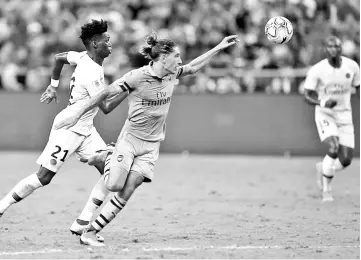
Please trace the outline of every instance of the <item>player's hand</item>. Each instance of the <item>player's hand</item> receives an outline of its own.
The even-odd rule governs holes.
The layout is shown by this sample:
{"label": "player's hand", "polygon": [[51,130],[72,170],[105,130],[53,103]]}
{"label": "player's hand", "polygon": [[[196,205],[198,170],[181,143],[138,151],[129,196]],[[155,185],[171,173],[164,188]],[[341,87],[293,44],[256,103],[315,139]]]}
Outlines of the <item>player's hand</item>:
{"label": "player's hand", "polygon": [[54,125],[54,129],[56,130],[61,129],[68,129],[73,126],[77,123],[80,117],[76,115],[69,117],[61,121]]}
{"label": "player's hand", "polygon": [[56,88],[50,85],[49,85],[45,91],[41,96],[40,101],[42,103],[46,102],[46,104],[49,104],[54,98],[56,103],[59,103],[57,96],[57,93]]}
{"label": "player's hand", "polygon": [[238,35],[230,35],[232,36],[228,36],[223,39],[217,46],[218,49],[221,50],[228,48],[230,46],[231,46],[240,41],[240,38],[239,40]]}
{"label": "player's hand", "polygon": [[328,108],[332,108],[337,105],[337,101],[330,99],[326,101],[324,105],[324,107]]}

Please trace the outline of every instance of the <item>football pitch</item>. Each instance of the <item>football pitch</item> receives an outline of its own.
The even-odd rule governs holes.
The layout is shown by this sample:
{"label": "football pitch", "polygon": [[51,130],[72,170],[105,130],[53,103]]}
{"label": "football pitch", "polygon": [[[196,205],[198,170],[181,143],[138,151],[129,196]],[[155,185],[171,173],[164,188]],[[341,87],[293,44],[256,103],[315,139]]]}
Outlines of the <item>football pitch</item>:
{"label": "football pitch", "polygon": [[[348,169],[335,175],[333,188],[335,201],[331,203],[322,203],[316,184],[315,163],[321,158],[311,157],[297,157],[293,158],[254,156],[175,155],[161,154],[156,166],[155,178],[152,183],[142,185],[114,221],[107,226],[102,233],[106,240],[106,248],[91,248],[79,244],[79,238],[70,234],[69,227],[82,209],[94,184],[99,179],[99,175],[95,169],[79,162],[74,158],[69,161],[54,178],[50,185],[37,191],[29,197],[9,209],[0,220],[0,258],[24,258],[28,259],[71,258],[211,258],[344,258],[353,259],[360,258],[360,162],[357,158]],[[22,178],[36,171],[38,167],[35,162],[40,152],[0,152],[0,196],[2,197]]]}

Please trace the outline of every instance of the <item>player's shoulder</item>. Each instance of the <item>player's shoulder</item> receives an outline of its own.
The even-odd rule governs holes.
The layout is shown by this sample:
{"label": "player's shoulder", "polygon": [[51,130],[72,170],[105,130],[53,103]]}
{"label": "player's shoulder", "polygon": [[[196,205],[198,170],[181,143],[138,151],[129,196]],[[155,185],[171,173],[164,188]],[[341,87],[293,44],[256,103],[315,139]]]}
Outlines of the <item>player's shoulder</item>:
{"label": "player's shoulder", "polygon": [[344,56],[340,56],[342,57],[342,61],[346,63],[345,64],[349,67],[350,67],[354,68],[359,69],[359,66],[357,62],[352,59],[349,58]]}
{"label": "player's shoulder", "polygon": [[324,59],[320,61],[315,64],[309,68],[308,73],[309,74],[318,74],[319,72],[324,70],[327,65],[327,59]]}
{"label": "player's shoulder", "polygon": [[133,81],[137,81],[141,80],[146,77],[147,77],[147,73],[146,66],[138,68],[132,70],[128,72],[124,75],[124,78],[129,79],[131,79]]}
{"label": "player's shoulder", "polygon": [[328,66],[329,66],[328,61],[327,59],[322,59],[322,60],[313,65],[312,68],[318,69],[322,69]]}
{"label": "player's shoulder", "polygon": [[98,71],[103,71],[103,67],[95,62],[88,56],[86,52],[84,52],[84,53],[79,60],[80,60],[80,63],[78,65],[79,71],[86,72],[86,74],[90,76],[95,75],[91,73],[93,73],[100,72]]}

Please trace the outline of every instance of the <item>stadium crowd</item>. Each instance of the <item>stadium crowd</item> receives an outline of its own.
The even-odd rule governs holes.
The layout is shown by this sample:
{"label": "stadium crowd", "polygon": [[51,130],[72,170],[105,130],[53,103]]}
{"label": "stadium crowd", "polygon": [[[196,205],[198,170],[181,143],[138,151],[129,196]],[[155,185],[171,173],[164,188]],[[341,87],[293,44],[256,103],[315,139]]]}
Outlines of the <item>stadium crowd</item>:
{"label": "stadium crowd", "polygon": [[[360,51],[359,46],[359,18],[360,2],[356,0],[218,0],[211,1],[205,0],[67,0],[1,0],[0,5],[0,89],[12,91],[41,91],[46,88],[50,80],[50,70],[55,53],[71,50],[83,51],[84,47],[78,37],[81,25],[92,19],[106,19],[109,23],[109,31],[113,45],[113,53],[105,62],[106,81],[110,82],[131,69],[148,63],[138,52],[139,45],[143,43],[145,36],[153,30],[161,37],[168,37],[178,43],[181,49],[183,62],[186,63],[215,45],[227,35],[238,34],[242,40],[237,46],[215,57],[209,67],[192,77],[182,79],[178,92],[189,93],[251,93],[256,92],[279,93],[289,93],[302,91],[302,82],[306,68],[322,58],[322,41],[328,34],[335,33],[343,39],[343,54],[359,62]],[[293,38],[287,44],[277,45],[269,43],[264,34],[264,26],[269,18],[280,14],[290,20],[294,28]],[[255,70],[279,69],[288,70],[287,77],[261,73],[248,73]],[[60,88],[67,89],[72,68],[65,68],[63,72]],[[292,76],[294,68],[300,72],[298,77]]]}

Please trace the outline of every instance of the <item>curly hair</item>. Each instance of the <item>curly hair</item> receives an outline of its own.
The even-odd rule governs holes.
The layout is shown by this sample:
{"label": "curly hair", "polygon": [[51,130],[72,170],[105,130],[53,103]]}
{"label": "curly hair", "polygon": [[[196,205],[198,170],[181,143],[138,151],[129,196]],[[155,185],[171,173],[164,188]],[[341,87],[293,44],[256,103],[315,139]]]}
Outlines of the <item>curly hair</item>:
{"label": "curly hair", "polygon": [[99,35],[107,31],[108,28],[107,21],[101,19],[100,21],[92,19],[93,20],[89,23],[84,24],[81,28],[81,34],[79,37],[82,41],[85,46],[88,46],[91,40],[95,35]]}
{"label": "curly hair", "polygon": [[152,31],[152,34],[148,36],[145,40],[145,41],[147,45],[141,47],[139,52],[146,58],[154,60],[157,60],[161,53],[162,54],[168,54],[172,52],[173,52],[174,48],[176,45],[172,40],[168,39],[158,39],[158,37],[156,33]]}

